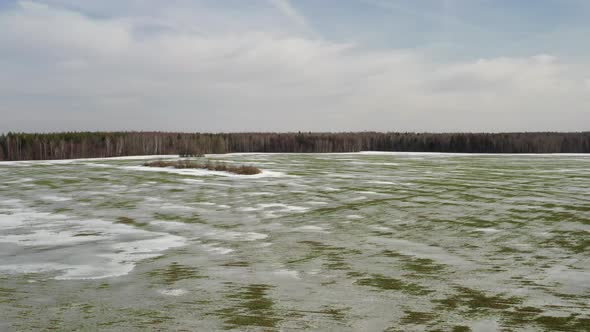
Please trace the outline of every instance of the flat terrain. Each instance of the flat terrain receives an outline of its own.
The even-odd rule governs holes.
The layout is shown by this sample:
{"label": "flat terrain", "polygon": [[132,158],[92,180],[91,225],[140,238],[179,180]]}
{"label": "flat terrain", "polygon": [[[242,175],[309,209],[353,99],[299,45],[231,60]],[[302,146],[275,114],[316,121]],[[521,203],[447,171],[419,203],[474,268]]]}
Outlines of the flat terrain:
{"label": "flat terrain", "polygon": [[247,176],[204,170],[141,167],[149,158],[71,161],[0,162],[0,331],[56,330],[147,331],[239,330],[426,331],[590,331],[590,155],[461,155],[394,153],[345,154],[236,154],[209,157],[232,165],[253,164],[264,172]]}

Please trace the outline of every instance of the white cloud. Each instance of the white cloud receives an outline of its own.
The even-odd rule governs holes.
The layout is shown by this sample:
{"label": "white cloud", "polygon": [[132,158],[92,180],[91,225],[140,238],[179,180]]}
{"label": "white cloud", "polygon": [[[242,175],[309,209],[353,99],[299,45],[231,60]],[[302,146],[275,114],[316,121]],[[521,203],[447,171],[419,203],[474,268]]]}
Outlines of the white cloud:
{"label": "white cloud", "polygon": [[134,33],[133,20],[97,19],[53,7],[36,6],[26,3],[17,10],[0,14],[0,114],[3,119],[0,130],[143,129],[209,131],[263,130],[418,130],[436,131],[459,130],[582,130],[590,120],[590,99],[587,88],[588,65],[568,64],[548,55],[517,58],[494,58],[456,63],[438,63],[426,55],[407,50],[369,51],[358,46],[302,37],[298,35],[250,30],[201,34],[188,31],[171,31],[138,37]]}
{"label": "white cloud", "polygon": [[283,14],[292,22],[298,26],[307,30],[311,31],[309,24],[304,16],[291,4],[289,0],[268,0],[271,5],[272,5]]}
{"label": "white cloud", "polygon": [[109,53],[115,54],[128,46],[130,42],[130,26],[116,21],[104,21],[92,20],[77,13],[61,10],[55,10],[45,5],[27,1],[19,2],[21,8],[18,12],[0,13],[0,41],[7,47],[16,47],[25,52],[45,52],[39,55],[51,56],[55,55],[62,56],[64,50],[75,52],[82,52],[91,56]]}

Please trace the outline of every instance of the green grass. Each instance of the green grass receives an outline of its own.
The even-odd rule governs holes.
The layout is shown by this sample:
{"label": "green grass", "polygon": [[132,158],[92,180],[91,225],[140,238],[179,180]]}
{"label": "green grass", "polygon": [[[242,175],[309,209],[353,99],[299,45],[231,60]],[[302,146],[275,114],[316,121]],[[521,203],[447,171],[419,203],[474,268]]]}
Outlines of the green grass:
{"label": "green grass", "polygon": [[437,315],[433,313],[428,312],[406,311],[405,312],[405,316],[401,318],[400,322],[403,324],[416,325],[422,325],[430,322],[436,319]]}
{"label": "green grass", "polygon": [[408,275],[416,277],[434,277],[445,269],[445,265],[436,263],[434,260],[426,258],[419,258],[408,255],[405,255],[395,251],[389,250],[384,250],[379,253],[375,256],[382,256],[390,258],[394,258],[400,261],[404,270],[409,272]]}
{"label": "green grass", "polygon": [[[282,319],[279,316],[274,310],[274,301],[267,296],[267,292],[274,287],[263,284],[250,284],[244,287],[240,287],[225,296],[233,305],[229,307],[218,310],[213,314],[221,317],[224,321],[226,329],[244,329],[248,327],[275,328]],[[233,284],[228,285],[233,286]]]}
{"label": "green grass", "polygon": [[323,259],[323,267],[327,270],[349,270],[350,266],[347,260],[347,256],[356,255],[360,254],[360,250],[347,249],[347,248],[328,245],[317,241],[306,240],[298,242],[300,244],[307,245],[307,253],[302,257],[295,258],[288,261],[289,264],[295,264],[307,262],[316,259]]}
{"label": "green grass", "polygon": [[494,295],[490,295],[478,290],[465,287],[456,287],[457,293],[451,295],[444,299],[434,300],[438,305],[437,309],[442,310],[459,310],[470,314],[487,313],[493,311],[509,309],[515,307],[522,302],[522,299],[517,297],[507,297],[500,294]]}
{"label": "green grass", "polygon": [[197,269],[193,267],[180,264],[174,262],[163,268],[153,270],[148,273],[150,277],[155,278],[161,281],[166,284],[171,285],[179,281],[187,279],[196,279],[207,278],[199,274]]}
{"label": "green grass", "polygon": [[419,296],[426,295],[433,292],[432,291],[418,284],[405,282],[399,279],[387,277],[379,274],[372,274],[370,277],[362,278],[356,280],[355,284],[362,286],[367,286],[375,288],[381,290],[388,290],[399,291],[413,295],[417,295]]}

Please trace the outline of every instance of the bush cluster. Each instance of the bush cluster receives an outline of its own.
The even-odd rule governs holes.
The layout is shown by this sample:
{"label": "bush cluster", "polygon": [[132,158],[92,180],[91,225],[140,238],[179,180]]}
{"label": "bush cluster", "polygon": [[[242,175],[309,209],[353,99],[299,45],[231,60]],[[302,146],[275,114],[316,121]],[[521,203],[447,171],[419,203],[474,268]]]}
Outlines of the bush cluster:
{"label": "bush cluster", "polygon": [[143,165],[149,167],[169,167],[179,169],[205,169],[215,171],[220,171],[243,175],[253,175],[261,173],[261,170],[256,167],[248,165],[244,165],[236,166],[228,165],[224,163],[210,163],[209,161],[204,164],[189,160],[182,160],[170,161],[158,160],[144,163]]}

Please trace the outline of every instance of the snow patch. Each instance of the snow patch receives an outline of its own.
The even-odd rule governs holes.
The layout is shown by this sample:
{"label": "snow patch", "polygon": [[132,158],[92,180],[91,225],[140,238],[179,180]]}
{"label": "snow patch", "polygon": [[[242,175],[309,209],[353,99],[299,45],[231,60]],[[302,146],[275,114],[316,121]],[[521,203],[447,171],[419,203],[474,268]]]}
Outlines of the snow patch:
{"label": "snow patch", "polygon": [[300,279],[299,273],[297,271],[291,270],[282,269],[280,270],[274,271],[273,274],[280,277],[284,277],[296,279]]}
{"label": "snow patch", "polygon": [[159,293],[166,296],[172,296],[176,297],[181,296],[188,293],[187,290],[183,289],[161,289],[163,290],[158,290],[158,294]]}
{"label": "snow patch", "polygon": [[[10,215],[0,214],[0,227],[4,230],[0,237],[0,243],[8,243],[18,246],[17,252],[19,259],[0,253],[0,270],[11,273],[50,272],[57,272],[56,280],[98,279],[125,275],[132,271],[139,261],[149,258],[161,256],[165,250],[185,245],[186,238],[169,234],[138,229],[130,225],[119,224],[108,221],[95,219],[82,220],[70,218],[64,215],[43,213],[22,206],[13,208]],[[19,261],[26,256],[26,262]]]}

